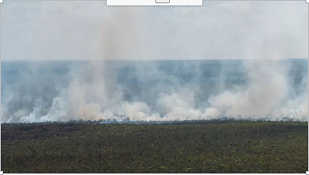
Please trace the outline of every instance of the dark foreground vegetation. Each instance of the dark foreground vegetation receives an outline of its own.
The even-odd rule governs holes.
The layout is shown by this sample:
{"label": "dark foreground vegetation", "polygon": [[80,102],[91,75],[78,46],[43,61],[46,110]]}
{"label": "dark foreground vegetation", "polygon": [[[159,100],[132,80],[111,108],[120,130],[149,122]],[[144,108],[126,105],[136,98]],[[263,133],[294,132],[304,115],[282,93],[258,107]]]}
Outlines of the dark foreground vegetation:
{"label": "dark foreground vegetation", "polygon": [[38,172],[42,173],[47,172],[55,173],[74,172],[165,172],[240,172],[252,173],[263,172],[304,173],[308,170],[308,131],[306,122],[273,122],[226,121],[222,122],[200,122],[185,124],[162,124],[158,125],[150,124],[93,124],[81,123],[21,124],[2,124],[1,142],[2,164],[2,172],[7,173]]}

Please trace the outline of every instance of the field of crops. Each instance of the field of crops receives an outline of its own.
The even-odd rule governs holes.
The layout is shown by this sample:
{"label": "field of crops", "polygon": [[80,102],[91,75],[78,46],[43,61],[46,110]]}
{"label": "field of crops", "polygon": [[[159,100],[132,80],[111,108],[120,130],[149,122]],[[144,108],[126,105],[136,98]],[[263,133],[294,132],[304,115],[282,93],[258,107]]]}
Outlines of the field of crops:
{"label": "field of crops", "polygon": [[1,135],[2,171],[8,173],[36,172],[40,173],[75,172],[85,172],[89,173],[104,172],[206,172],[246,172],[250,173],[267,172],[304,173],[308,170],[308,124],[304,122],[276,122],[254,121],[225,121],[223,122],[201,122],[182,124],[96,124],[61,123],[41,124],[2,124],[2,131]]}

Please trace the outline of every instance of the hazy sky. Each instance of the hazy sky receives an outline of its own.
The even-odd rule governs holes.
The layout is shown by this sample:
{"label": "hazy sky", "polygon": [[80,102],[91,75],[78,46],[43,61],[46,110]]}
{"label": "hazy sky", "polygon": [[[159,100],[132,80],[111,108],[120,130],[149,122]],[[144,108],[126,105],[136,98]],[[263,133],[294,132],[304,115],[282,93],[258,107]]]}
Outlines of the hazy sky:
{"label": "hazy sky", "polygon": [[64,59],[69,60],[92,59],[215,59],[290,58],[308,58],[308,5],[302,1],[275,1],[271,2],[261,1],[253,1],[237,2],[233,1],[203,2],[203,7],[106,7],[106,1],[71,2],[49,1],[36,1],[30,2],[7,1],[1,5],[1,57],[2,61],[25,60],[55,60]]}

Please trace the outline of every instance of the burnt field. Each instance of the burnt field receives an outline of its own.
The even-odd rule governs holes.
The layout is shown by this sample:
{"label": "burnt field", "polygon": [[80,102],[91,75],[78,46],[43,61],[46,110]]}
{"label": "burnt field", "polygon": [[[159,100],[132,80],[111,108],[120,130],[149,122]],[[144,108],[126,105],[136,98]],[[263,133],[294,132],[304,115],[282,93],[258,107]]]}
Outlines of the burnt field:
{"label": "burnt field", "polygon": [[261,172],[304,173],[308,168],[308,124],[304,122],[277,122],[255,121],[215,121],[209,122],[205,121],[167,124],[102,124],[78,123],[12,124],[2,124],[1,142],[2,168],[4,173],[19,173],[28,172],[47,173],[82,172],[86,173],[107,172],[187,172],[238,172],[256,173]]}

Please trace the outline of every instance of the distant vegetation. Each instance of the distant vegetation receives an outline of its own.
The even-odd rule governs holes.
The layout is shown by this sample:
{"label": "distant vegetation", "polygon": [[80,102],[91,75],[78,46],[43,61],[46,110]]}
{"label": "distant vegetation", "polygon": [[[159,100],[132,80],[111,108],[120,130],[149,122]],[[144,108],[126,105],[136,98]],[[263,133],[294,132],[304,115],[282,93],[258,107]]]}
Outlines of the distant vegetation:
{"label": "distant vegetation", "polygon": [[217,122],[199,122],[180,124],[105,124],[71,123],[27,124],[2,124],[1,166],[4,173],[21,173],[25,172],[50,173],[81,172],[86,173],[109,172],[183,172],[219,172],[256,173],[260,172],[303,173],[308,170],[308,124],[304,122],[277,122],[247,121],[221,121]]}

